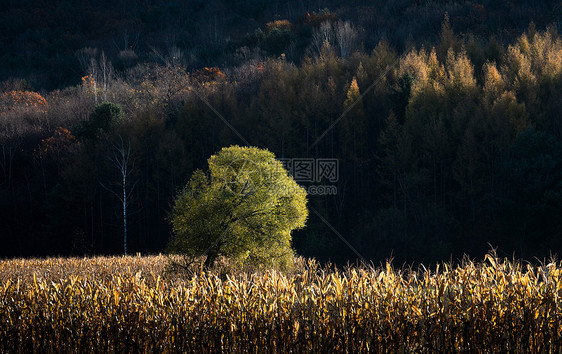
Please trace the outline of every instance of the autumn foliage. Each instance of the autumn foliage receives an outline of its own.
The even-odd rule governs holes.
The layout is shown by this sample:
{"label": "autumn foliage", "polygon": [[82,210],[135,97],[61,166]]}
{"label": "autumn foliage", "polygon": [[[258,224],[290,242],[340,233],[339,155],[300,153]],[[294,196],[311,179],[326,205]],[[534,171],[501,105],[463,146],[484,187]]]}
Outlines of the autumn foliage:
{"label": "autumn foliage", "polygon": [[52,136],[46,139],[42,139],[40,147],[39,154],[42,157],[59,154],[60,152],[69,149],[73,145],[77,143],[77,139],[69,130],[62,127],[58,127]]}
{"label": "autumn foliage", "polygon": [[26,108],[40,110],[45,110],[48,105],[46,100],[39,94],[35,92],[29,91],[23,91],[15,90],[12,91],[0,93],[0,112],[5,112],[11,109],[20,108]]}
{"label": "autumn foliage", "polygon": [[285,30],[290,30],[292,29],[292,25],[290,21],[286,20],[274,20],[276,21],[269,22],[266,24],[266,28],[268,32],[274,30],[274,29]]}
{"label": "autumn foliage", "polygon": [[225,79],[226,75],[217,67],[204,67],[203,69],[194,71],[190,76],[195,82],[204,83]]}

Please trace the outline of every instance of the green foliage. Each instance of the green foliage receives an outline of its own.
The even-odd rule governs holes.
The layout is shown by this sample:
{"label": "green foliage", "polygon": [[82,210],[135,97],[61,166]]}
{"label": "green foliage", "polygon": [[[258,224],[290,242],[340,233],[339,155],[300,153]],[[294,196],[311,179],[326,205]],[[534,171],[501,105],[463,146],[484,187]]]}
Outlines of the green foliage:
{"label": "green foliage", "polygon": [[308,214],[306,206],[306,191],[298,186],[271,152],[253,147],[231,146],[208,158],[209,176],[201,171],[196,171],[187,185],[177,198],[170,214],[169,219],[172,225],[174,236],[169,246],[171,252],[183,254],[189,258],[206,256],[205,265],[211,267],[218,256],[226,256],[242,263],[257,265],[288,267],[292,263],[291,231],[304,227]]}
{"label": "green foliage", "polygon": [[109,133],[118,125],[124,121],[124,112],[122,107],[118,104],[107,102],[96,106],[95,110],[91,113],[89,119],[84,121],[81,121],[76,128],[76,134],[87,139],[97,139]]}

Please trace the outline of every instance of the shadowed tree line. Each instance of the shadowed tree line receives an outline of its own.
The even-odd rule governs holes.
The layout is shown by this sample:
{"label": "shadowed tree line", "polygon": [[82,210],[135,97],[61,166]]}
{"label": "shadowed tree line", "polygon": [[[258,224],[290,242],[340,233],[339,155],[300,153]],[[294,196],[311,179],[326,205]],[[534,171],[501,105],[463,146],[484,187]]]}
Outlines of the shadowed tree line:
{"label": "shadowed tree line", "polygon": [[[78,85],[39,94],[23,80],[4,81],[0,98],[0,160],[1,256],[101,253],[122,253],[125,224],[128,253],[162,251],[170,237],[170,227],[166,219],[174,198],[197,168],[205,169],[207,158],[225,146],[247,144],[271,150],[278,158],[334,158],[340,161],[336,195],[309,195],[309,205],[327,220],[365,258],[377,262],[392,255],[399,261],[431,262],[467,253],[476,256],[487,252],[489,242],[506,255],[514,253],[522,257],[544,256],[561,249],[562,155],[560,112],[562,108],[562,40],[554,26],[538,32],[533,24],[510,44],[455,34],[452,16],[440,24],[434,44],[417,45],[401,50],[382,40],[369,52],[359,26],[324,12],[313,16],[324,16],[312,29],[304,58],[296,65],[289,54],[270,57],[244,46],[237,64],[192,70],[180,57],[159,53],[157,62],[141,62],[121,70],[102,51],[84,50],[85,70]],[[299,254],[342,262],[358,257],[312,212],[306,228],[295,233],[293,245]],[[261,41],[273,32],[294,31],[290,21],[273,22]]]}

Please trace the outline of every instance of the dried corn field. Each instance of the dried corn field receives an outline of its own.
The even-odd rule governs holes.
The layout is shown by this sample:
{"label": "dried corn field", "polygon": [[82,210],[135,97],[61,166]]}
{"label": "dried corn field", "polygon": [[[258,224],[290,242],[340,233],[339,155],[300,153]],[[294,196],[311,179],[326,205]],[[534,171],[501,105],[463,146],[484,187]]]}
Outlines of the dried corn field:
{"label": "dried corn field", "polygon": [[78,259],[12,260],[0,261],[0,352],[323,352],[449,352],[453,351],[484,352],[560,352],[562,345],[562,268],[554,263],[537,267],[509,262],[488,255],[482,264],[466,261],[459,268],[442,265],[439,269],[414,271],[387,268],[352,267],[342,270],[323,268],[313,261],[297,259],[297,270],[288,274],[272,271],[234,271],[223,263],[213,272],[194,271],[182,275],[166,273],[167,257],[155,256]]}

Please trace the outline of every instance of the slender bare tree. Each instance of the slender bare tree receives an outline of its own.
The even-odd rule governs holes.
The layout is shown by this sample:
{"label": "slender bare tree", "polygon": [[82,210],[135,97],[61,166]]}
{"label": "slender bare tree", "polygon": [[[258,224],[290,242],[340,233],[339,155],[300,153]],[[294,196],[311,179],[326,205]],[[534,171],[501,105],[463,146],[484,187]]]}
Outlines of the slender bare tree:
{"label": "slender bare tree", "polygon": [[101,95],[102,102],[108,102],[108,95],[110,92],[110,87],[115,78],[115,71],[111,62],[106,56],[104,51],[102,51],[98,59],[98,49],[87,47],[77,51],[76,55],[81,66],[85,73],[89,76],[92,81],[95,105],[98,104],[99,95]]}
{"label": "slender bare tree", "polygon": [[330,21],[326,21],[320,25],[320,27],[314,31],[311,43],[311,51],[320,56],[324,47],[330,47],[335,49],[337,54],[339,54],[341,58],[346,58],[359,48],[359,32],[349,21],[333,23]]}
{"label": "slender bare tree", "polygon": [[134,168],[134,159],[131,158],[131,145],[129,141],[126,145],[121,135],[119,135],[119,142],[117,143],[110,142],[113,154],[107,157],[118,170],[120,178],[119,182],[113,184],[119,188],[116,192],[116,190],[106,186],[100,182],[100,185],[117,197],[120,201],[122,206],[123,218],[124,253],[127,256],[127,223],[128,209],[131,199],[131,195],[138,181],[138,180],[130,181]]}
{"label": "slender bare tree", "polygon": [[98,64],[99,68],[99,79],[101,87],[101,91],[103,102],[108,102],[108,97],[109,87],[111,82],[114,78],[114,69],[111,63],[107,58],[104,52],[102,51]]}
{"label": "slender bare tree", "polygon": [[353,27],[350,22],[338,22],[334,27],[334,34],[339,53],[342,58],[346,58],[358,49],[358,30]]}

